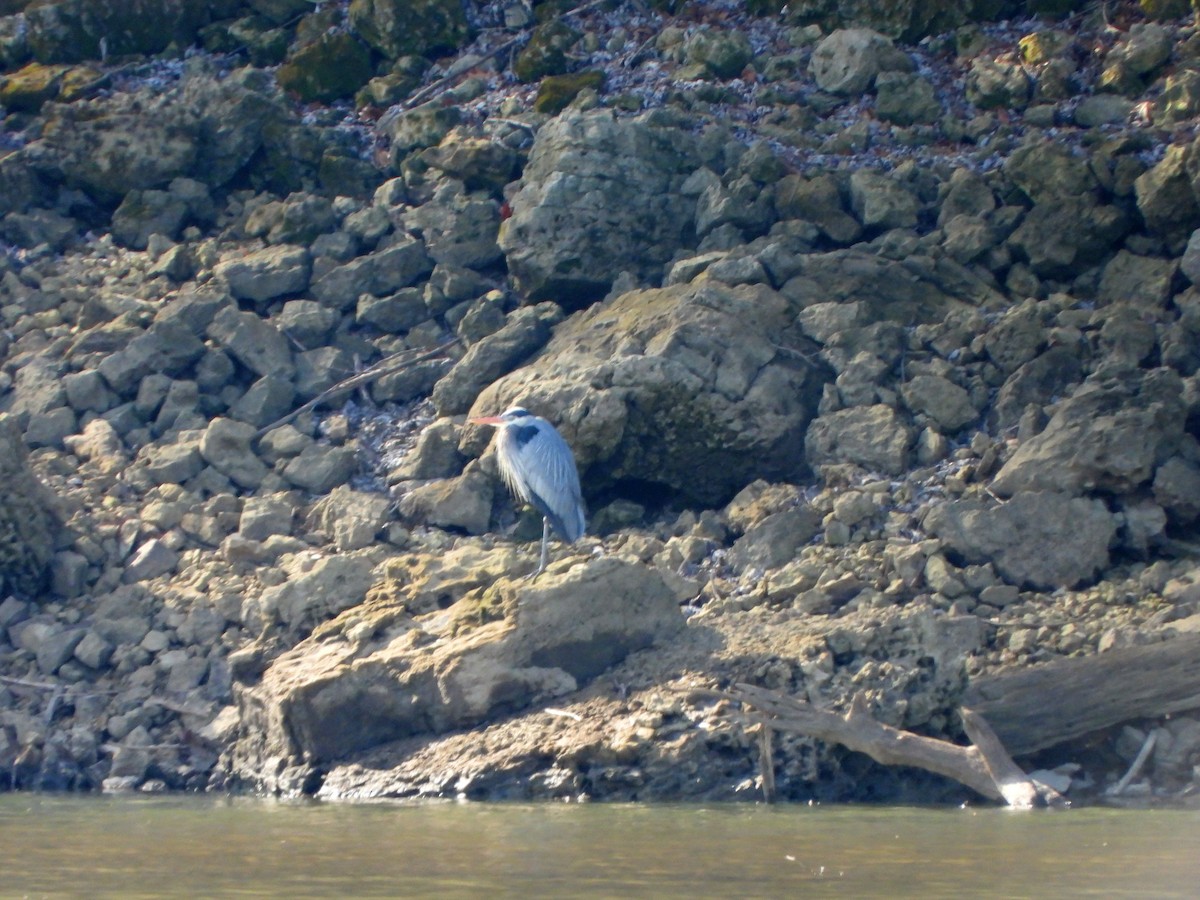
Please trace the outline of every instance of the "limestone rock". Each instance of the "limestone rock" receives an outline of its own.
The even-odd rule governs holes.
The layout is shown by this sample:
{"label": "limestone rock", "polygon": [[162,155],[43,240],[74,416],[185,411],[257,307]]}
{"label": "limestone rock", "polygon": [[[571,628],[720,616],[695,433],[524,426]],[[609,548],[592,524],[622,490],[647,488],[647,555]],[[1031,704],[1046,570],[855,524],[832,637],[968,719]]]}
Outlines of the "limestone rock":
{"label": "limestone rock", "polygon": [[735,542],[730,554],[730,562],[741,571],[753,567],[766,571],[779,567],[796,558],[800,550],[821,530],[821,516],[808,505],[770,514],[746,530],[742,537]]}
{"label": "limestone rock", "polygon": [[309,524],[325,533],[339,551],[348,551],[370,546],[389,517],[392,504],[391,498],[384,494],[356,491],[344,486],[338,486],[315,504],[309,515]]}
{"label": "limestone rock", "polygon": [[309,252],[303,247],[279,245],[256,251],[234,258],[224,260],[215,267],[216,274],[225,278],[234,297],[259,302],[268,301],[283,295],[299,293],[308,286],[311,263]]}
{"label": "limestone rock", "polygon": [[430,200],[405,215],[404,224],[411,230],[422,235],[430,258],[436,263],[457,267],[484,268],[498,261],[502,255],[497,239],[501,219],[498,202],[486,196],[466,194],[460,182],[451,181],[439,187]]}
{"label": "limestone rock", "polygon": [[919,208],[917,198],[896,180],[880,173],[861,170],[851,174],[849,185],[851,206],[859,220],[867,228],[904,228],[916,226]]}
{"label": "limestone rock", "polygon": [[54,106],[40,138],[22,151],[36,171],[82,189],[103,202],[115,202],[136,188],[159,188],[179,176],[192,176],[212,187],[222,186],[235,176],[263,145],[265,128],[284,114],[252,78],[235,77],[219,80],[200,74],[186,78],[171,89],[148,88],[133,93],[117,92],[106,98]]}
{"label": "limestone rock", "polygon": [[810,70],[817,84],[821,89],[832,93],[851,96],[862,94],[872,86],[878,73],[885,68],[894,66],[894,49],[890,40],[882,34],[865,28],[838,29],[817,44],[812,55]]}
{"label": "limestone rock", "polygon": [[239,311],[235,306],[221,308],[208,328],[208,335],[238,361],[260,376],[275,376],[287,379],[294,375],[294,365],[290,347],[285,336],[271,323],[251,311]]}
{"label": "limestone rock", "polygon": [[356,471],[358,466],[353,449],[311,443],[297,456],[286,464],[282,474],[291,484],[315,494],[322,494],[345,482]]}
{"label": "limestone rock", "polygon": [[665,263],[681,248],[689,245],[696,200],[680,192],[687,173],[694,169],[694,138],[684,130],[658,125],[652,117],[618,119],[605,109],[582,113],[566,112],[539,129],[517,192],[510,200],[512,215],[501,226],[498,242],[510,271],[533,300],[553,299],[574,305],[603,296],[618,273],[628,270],[640,279],[658,283]]}
{"label": "limestone rock", "polygon": [[201,455],[207,463],[241,487],[251,489],[258,487],[262,482],[268,470],[265,464],[257,457],[251,445],[256,435],[256,428],[250,424],[225,418],[216,418],[211,421],[201,437],[198,448]]}
{"label": "limestone rock", "polygon": [[1123,495],[1150,481],[1157,466],[1174,454],[1182,438],[1184,422],[1183,385],[1177,374],[1167,368],[1110,377],[1092,376],[1070,398],[1062,402],[1042,432],[1021,445],[994,478],[991,489],[1003,497],[1025,491],[1054,491],[1073,494],[1100,489]]}
{"label": "limestone rock", "polygon": [[487,477],[477,465],[468,468],[461,476],[438,479],[408,491],[399,502],[398,509],[404,521],[430,525],[443,528],[460,529],[470,534],[482,534],[488,531],[491,518],[496,479]]}
{"label": "limestone rock", "polygon": [[867,469],[888,474],[899,474],[907,466],[914,439],[913,430],[888,406],[878,404],[872,406],[851,408],[821,415],[809,427],[805,440],[805,450],[810,463],[815,466],[837,463],[853,463]]}
{"label": "limestone rock", "polygon": [[1087,582],[1108,565],[1110,546],[1117,532],[1117,521],[1100,500],[1081,498],[1058,492],[1024,492],[999,505],[969,499],[953,501],[933,507],[924,519],[926,529],[940,538],[949,550],[970,564],[992,563],[1009,584],[1049,590]]}
{"label": "limestone rock", "polygon": [[[238,692],[242,727],[238,753],[245,776],[262,779],[272,757],[314,762],[331,761],[404,736],[465,727],[575,689],[631,653],[670,637],[684,626],[676,595],[653,569],[609,557],[543,574],[535,583],[501,580],[458,604],[478,603],[481,609],[503,610],[505,616],[451,635],[436,620],[406,621],[391,614],[380,621],[390,623],[379,630],[363,629],[361,637],[338,635],[338,623],[279,657],[264,674],[261,684]],[[344,615],[347,626],[371,611]]]}
{"label": "limestone rock", "polygon": [[928,416],[944,434],[952,434],[978,418],[978,411],[973,407],[967,390],[942,377],[934,375],[916,375],[902,387],[902,392],[906,403],[911,410]]}
{"label": "limestone rock", "polygon": [[[664,486],[707,503],[722,503],[755,477],[798,481],[808,469],[798,449],[827,373],[804,356],[780,351],[779,346],[801,346],[807,341],[795,328],[795,310],[783,296],[762,285],[729,286],[704,281],[620,295],[562,322],[537,360],[486,388],[472,406],[473,414],[492,414],[518,402],[553,421],[572,447],[586,484],[593,490],[628,481]],[[466,452],[481,452],[486,436],[476,431]]]}
{"label": "limestone rock", "polygon": [[454,0],[352,0],[349,10],[349,21],[356,31],[373,47],[390,60],[409,54],[430,57],[436,52],[456,48],[468,37],[469,27],[463,6]]}
{"label": "limestone rock", "polygon": [[510,315],[504,327],[471,345],[467,352],[434,387],[432,399],[441,415],[461,414],[469,410],[483,389],[497,379],[511,371],[543,346],[549,338],[552,326],[561,315],[561,311],[553,304],[545,303],[535,307],[519,310]]}

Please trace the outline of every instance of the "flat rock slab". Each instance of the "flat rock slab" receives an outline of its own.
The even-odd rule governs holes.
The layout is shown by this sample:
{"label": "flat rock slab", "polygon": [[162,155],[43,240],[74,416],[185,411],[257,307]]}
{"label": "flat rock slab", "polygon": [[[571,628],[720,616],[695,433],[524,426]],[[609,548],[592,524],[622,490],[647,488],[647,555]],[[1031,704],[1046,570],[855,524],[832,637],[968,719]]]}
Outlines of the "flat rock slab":
{"label": "flat rock slab", "polygon": [[[630,562],[606,557],[558,570],[554,566],[535,581],[502,579],[463,598],[450,609],[413,619],[405,614],[402,597],[384,605],[357,607],[275,660],[259,684],[240,690],[241,736],[236,754],[239,775],[260,782],[280,759],[317,763],[336,760],[409,735],[463,728],[522,708],[537,700],[568,693],[637,650],[670,637],[684,627],[678,596],[657,572]],[[501,611],[504,617],[478,624]]]}

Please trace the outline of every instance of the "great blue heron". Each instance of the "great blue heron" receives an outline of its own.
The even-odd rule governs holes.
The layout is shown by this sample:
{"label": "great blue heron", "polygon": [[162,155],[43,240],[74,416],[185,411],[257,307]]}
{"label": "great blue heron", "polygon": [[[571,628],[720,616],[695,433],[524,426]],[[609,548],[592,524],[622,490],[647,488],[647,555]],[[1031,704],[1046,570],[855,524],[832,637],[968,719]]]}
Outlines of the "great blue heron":
{"label": "great blue heron", "polygon": [[496,453],[500,474],[512,492],[543,515],[543,533],[539,566],[535,574],[540,574],[546,567],[550,530],[569,543],[573,543],[584,533],[586,524],[579,479],[574,458],[569,445],[548,421],[532,414],[522,407],[515,406],[496,416],[469,418],[469,423],[491,425],[499,430]]}

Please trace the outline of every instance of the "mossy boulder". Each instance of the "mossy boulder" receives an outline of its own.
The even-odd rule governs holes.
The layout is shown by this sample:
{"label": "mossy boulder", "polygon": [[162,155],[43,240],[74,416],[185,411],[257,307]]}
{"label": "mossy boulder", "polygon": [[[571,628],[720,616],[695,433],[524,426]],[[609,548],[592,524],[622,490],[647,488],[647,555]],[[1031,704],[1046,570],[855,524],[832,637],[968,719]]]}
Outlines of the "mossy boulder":
{"label": "mossy boulder", "polygon": [[27,65],[18,71],[0,80],[0,105],[7,110],[15,112],[36,112],[48,101],[56,99],[59,95],[63,81],[70,67],[63,65],[47,65],[35,62]]}
{"label": "mossy boulder", "polygon": [[75,62],[109,56],[159,53],[173,43],[183,46],[193,43],[201,27],[231,11],[232,2],[205,3],[194,0],[127,0],[118,4],[105,0],[41,0],[30,5],[25,11],[28,45],[35,59],[41,62]]}
{"label": "mossy boulder", "polygon": [[280,68],[277,75],[280,86],[306,102],[327,102],[352,95],[368,81],[374,73],[369,49],[352,35],[344,32],[323,35],[314,42],[297,50]]}
{"label": "mossy boulder", "polygon": [[438,51],[456,48],[466,40],[470,32],[463,4],[457,0],[352,0],[349,9],[349,23],[366,42],[390,60],[409,54],[428,56]]}
{"label": "mossy boulder", "polygon": [[524,82],[532,82],[547,76],[565,74],[570,64],[565,52],[580,39],[581,34],[560,21],[554,21],[538,27],[533,33],[529,41],[513,61],[512,69],[517,78]]}
{"label": "mossy boulder", "polygon": [[589,70],[583,72],[560,75],[551,75],[543,79],[534,102],[535,111],[552,115],[562,111],[585,89],[600,90],[604,83],[604,72],[597,70]]}

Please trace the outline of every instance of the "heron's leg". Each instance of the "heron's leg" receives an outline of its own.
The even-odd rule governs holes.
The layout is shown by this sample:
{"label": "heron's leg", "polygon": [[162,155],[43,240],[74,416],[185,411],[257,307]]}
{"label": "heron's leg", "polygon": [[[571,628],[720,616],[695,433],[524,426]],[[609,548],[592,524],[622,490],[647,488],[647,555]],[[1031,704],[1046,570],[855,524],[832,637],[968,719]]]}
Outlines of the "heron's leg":
{"label": "heron's leg", "polygon": [[535,574],[540,574],[546,568],[548,553],[548,545],[550,529],[550,525],[548,517],[543,517],[543,533],[541,545],[540,560],[538,568]]}

